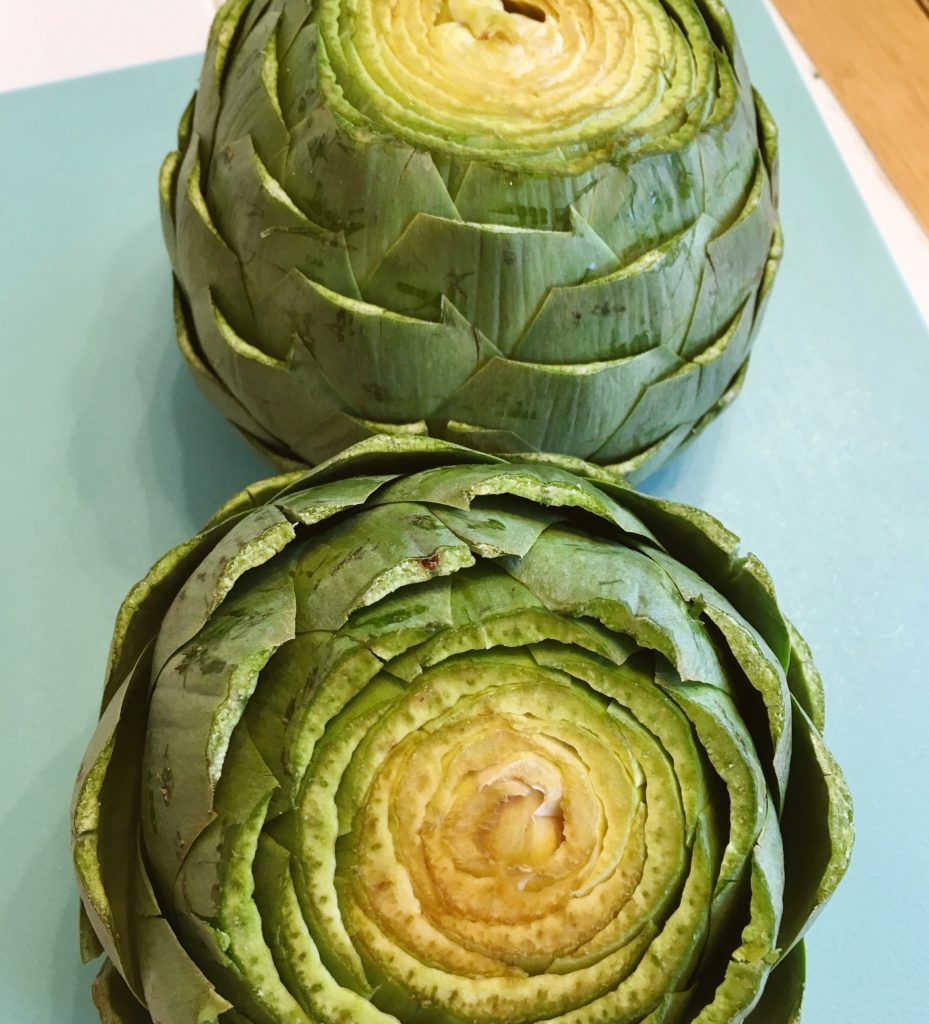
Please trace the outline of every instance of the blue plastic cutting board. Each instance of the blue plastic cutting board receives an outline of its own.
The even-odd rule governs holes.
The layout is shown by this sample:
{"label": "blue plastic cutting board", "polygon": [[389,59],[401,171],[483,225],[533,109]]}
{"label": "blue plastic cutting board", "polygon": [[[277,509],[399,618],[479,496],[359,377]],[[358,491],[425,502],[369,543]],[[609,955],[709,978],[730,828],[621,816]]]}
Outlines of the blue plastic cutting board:
{"label": "blue plastic cutting board", "polygon": [[[189,382],[173,343],[167,262],[162,249],[156,199],[157,169],[197,75],[197,60],[185,59],[0,97],[0,345],[3,557],[0,578],[0,1023],[5,1024],[89,1024],[97,1020],[87,990],[94,969],[77,964],[76,894],[68,858],[68,805],[74,772],[93,726],[113,616],[125,591],[165,549],[187,537],[235,489],[268,472]],[[846,770],[856,802],[858,843],[848,879],[811,933],[806,1021],[810,1024],[924,1024],[929,1018],[925,957],[929,934],[929,334],[922,323],[769,18],[757,0],[731,3],[754,77],[782,126],[782,204],[788,251],[742,397],[687,451],[645,485],[657,493],[701,505],[732,527],[772,570],[785,608],[810,640],[829,689],[827,737]]]}

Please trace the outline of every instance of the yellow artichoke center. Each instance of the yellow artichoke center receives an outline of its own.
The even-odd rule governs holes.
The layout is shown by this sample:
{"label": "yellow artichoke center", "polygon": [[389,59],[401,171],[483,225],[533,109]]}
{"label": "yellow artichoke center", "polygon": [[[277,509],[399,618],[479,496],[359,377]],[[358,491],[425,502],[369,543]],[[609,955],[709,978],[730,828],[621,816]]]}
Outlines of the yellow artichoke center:
{"label": "yellow artichoke center", "polygon": [[554,691],[553,718],[521,711],[528,699],[526,690],[505,688],[485,695],[474,704],[409,735],[390,751],[375,774],[360,825],[356,882],[364,907],[407,948],[427,961],[477,976],[517,970],[535,970],[594,939],[629,899],[642,869],[643,796],[635,763],[616,728],[597,734],[604,715],[560,688]]}
{"label": "yellow artichoke center", "polygon": [[[511,877],[518,887],[531,880],[535,871],[545,868],[564,841],[563,785],[558,766],[535,757],[518,757],[470,774],[458,785],[455,800],[447,822],[452,827],[447,840],[454,846],[454,835],[457,830],[467,833],[467,843],[483,853],[486,860],[483,871]],[[504,734],[505,741],[514,742],[515,737]]]}
{"label": "yellow artichoke center", "polygon": [[490,862],[528,872],[544,866],[564,841],[564,819],[558,809],[547,806],[549,802],[544,793],[530,789],[520,782],[514,787],[517,793],[505,792],[498,798],[496,805],[481,827],[482,844]]}
{"label": "yellow artichoke center", "polygon": [[437,51],[444,55],[457,57],[466,62],[477,60],[499,64],[527,63],[532,60],[540,61],[556,55],[563,47],[557,19],[548,17],[544,9],[534,4],[504,0],[447,0],[442,5],[430,34],[430,41]]}
{"label": "yellow artichoke center", "polygon": [[562,145],[574,146],[621,126],[633,127],[647,120],[677,83],[683,94],[688,92],[693,65],[680,32],[661,5],[649,0],[357,0],[343,7],[338,42],[351,77],[340,77],[340,84],[354,105],[374,120],[474,141],[493,148],[528,145],[533,136],[563,139]]}

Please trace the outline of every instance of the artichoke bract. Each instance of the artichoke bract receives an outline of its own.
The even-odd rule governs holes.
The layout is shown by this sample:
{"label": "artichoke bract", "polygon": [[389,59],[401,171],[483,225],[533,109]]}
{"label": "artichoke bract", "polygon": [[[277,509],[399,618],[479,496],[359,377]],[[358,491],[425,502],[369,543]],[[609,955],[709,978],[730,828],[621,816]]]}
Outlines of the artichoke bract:
{"label": "artichoke bract", "polygon": [[777,214],[776,128],[752,86],[727,12],[718,0],[428,0],[400,3],[342,0],[228,0],[214,22],[198,92],[181,121],[178,150],[168,156],[160,176],[164,229],[175,273],[175,317],[181,350],[202,389],[249,440],[285,469],[313,464],[374,433],[430,434],[492,452],[555,451],[595,462],[633,480],[658,464],[711,420],[737,393],[782,250]]}
{"label": "artichoke bract", "polygon": [[100,722],[80,771],[73,804],[73,851],[82,895],[84,956],[107,953],[94,993],[105,1023],[499,1024],[660,1022],[784,1024],[797,1020],[804,981],[803,933],[844,874],[852,842],[851,807],[841,772],[823,742],[823,693],[807,647],[782,615],[763,565],[738,553],[737,539],[705,513],[628,490],[592,466],[486,456],[434,438],[368,438],[324,465],[256,484],[229,502],[196,537],[165,555],[127,597],[117,620]]}

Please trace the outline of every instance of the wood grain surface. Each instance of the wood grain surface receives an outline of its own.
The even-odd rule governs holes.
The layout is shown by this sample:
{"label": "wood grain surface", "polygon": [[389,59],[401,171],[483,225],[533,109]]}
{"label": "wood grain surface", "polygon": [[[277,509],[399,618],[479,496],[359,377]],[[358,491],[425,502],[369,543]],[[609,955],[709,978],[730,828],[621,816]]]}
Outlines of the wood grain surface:
{"label": "wood grain surface", "polygon": [[884,169],[925,228],[929,231],[929,0],[774,0],[776,6],[875,154]]}

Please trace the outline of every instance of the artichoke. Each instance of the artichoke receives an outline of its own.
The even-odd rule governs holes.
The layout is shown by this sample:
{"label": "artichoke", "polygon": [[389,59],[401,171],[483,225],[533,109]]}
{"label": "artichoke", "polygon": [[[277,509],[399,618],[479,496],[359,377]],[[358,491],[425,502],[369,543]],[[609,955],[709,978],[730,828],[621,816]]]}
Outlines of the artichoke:
{"label": "artichoke", "polygon": [[363,0],[228,0],[214,22],[198,92],[181,121],[178,148],[163,165],[160,187],[165,234],[175,274],[175,317],[180,347],[201,388],[252,443],[285,469],[314,464],[373,434],[429,434],[494,452],[554,451],[593,461],[633,480],[658,464],[711,420],[737,394],[782,249],[777,217],[776,128],[752,86],[727,12],[718,0],[429,0],[398,3]]}
{"label": "artichoke", "polygon": [[168,553],[130,593],[118,615],[99,725],[80,770],[73,805],[73,852],[82,894],[84,956],[107,952],[94,995],[105,1024],[311,1024],[484,1024],[785,1023],[797,1020],[804,976],[803,933],[845,871],[852,841],[850,804],[841,773],[822,740],[824,695],[807,647],[782,615],[762,564],[737,552],[737,539],[705,513],[635,492],[592,466],[530,456],[503,460],[430,437],[368,439],[318,468],[268,479],[230,500],[196,537]]}

